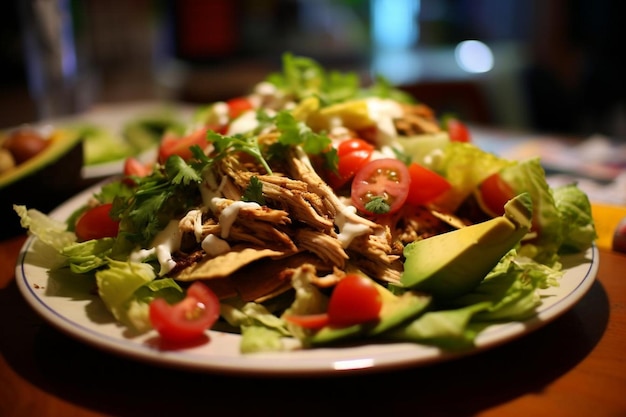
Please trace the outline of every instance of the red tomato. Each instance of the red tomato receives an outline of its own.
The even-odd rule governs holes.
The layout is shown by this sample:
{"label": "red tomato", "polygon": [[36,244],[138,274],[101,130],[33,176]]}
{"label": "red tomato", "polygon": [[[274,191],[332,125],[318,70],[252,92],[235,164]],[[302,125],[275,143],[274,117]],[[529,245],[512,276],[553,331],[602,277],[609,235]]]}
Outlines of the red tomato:
{"label": "red tomato", "polygon": [[333,189],[338,189],[352,179],[357,171],[370,161],[372,155],[375,148],[372,144],[361,139],[355,138],[342,141],[337,148],[338,164],[337,173],[331,172],[328,175],[328,181]]}
{"label": "red tomato", "polygon": [[119,222],[110,217],[110,212],[112,207],[112,203],[107,203],[89,209],[78,218],[75,227],[75,232],[79,241],[84,241],[109,237],[113,237],[117,236],[119,229]]}
{"label": "red tomato", "polygon": [[141,163],[140,161],[132,157],[128,157],[125,161],[123,172],[124,176],[128,177],[129,176],[144,177],[150,174],[152,169],[149,165]]}
{"label": "red tomato", "polygon": [[231,120],[236,118],[246,111],[253,109],[253,106],[249,99],[245,97],[240,97],[231,99],[226,102],[228,106],[229,112],[229,117]]}
{"label": "red tomato", "polygon": [[337,326],[342,327],[372,321],[378,319],[382,305],[382,298],[375,285],[370,279],[359,275],[351,274],[344,277],[335,287],[329,301],[328,311],[329,323],[332,326]]}
{"label": "red tomato", "polygon": [[342,158],[341,157],[356,151],[369,151],[370,153],[374,151],[374,145],[364,140],[357,138],[349,139],[343,141],[338,145],[337,150],[338,157]]}
{"label": "red tomato", "polygon": [[308,329],[318,329],[323,327],[329,324],[329,315],[326,313],[318,313],[320,314],[296,315],[284,315],[283,318],[287,321]]}
{"label": "red tomato", "polygon": [[480,185],[480,198],[487,209],[494,215],[500,216],[504,214],[504,206],[509,200],[515,196],[515,192],[513,190],[501,177],[498,173],[495,173],[486,178]]}
{"label": "red tomato", "polygon": [[[408,168],[400,160],[389,158],[375,159],[368,163],[357,172],[352,183],[351,192],[352,201],[356,208],[363,212],[375,214],[385,214],[392,213],[400,209],[407,199],[410,183],[410,176]],[[378,198],[388,206],[388,210],[372,209],[369,203]]]}
{"label": "red tomato", "polygon": [[471,135],[468,128],[464,123],[459,120],[454,118],[449,118],[446,123],[448,133],[451,141],[462,142],[471,142]]}
{"label": "red tomato", "polygon": [[413,205],[422,205],[431,202],[432,200],[451,188],[451,184],[445,178],[433,171],[416,163],[411,163],[408,168],[410,174],[411,182],[409,191],[406,202]]}
{"label": "red tomato", "polygon": [[188,135],[181,138],[175,136],[171,134],[166,134],[161,141],[158,154],[158,161],[163,164],[171,155],[177,155],[186,160],[190,159],[192,157],[192,153],[190,149],[193,145],[197,145],[203,148],[207,146],[207,127],[202,127]]}
{"label": "red tomato", "polygon": [[219,317],[220,308],[219,299],[212,290],[200,281],[196,281],[188,288],[186,298],[173,305],[168,304],[163,298],[154,299],[149,306],[149,317],[153,326],[164,340],[181,343],[189,342],[201,337],[208,328],[212,327]]}

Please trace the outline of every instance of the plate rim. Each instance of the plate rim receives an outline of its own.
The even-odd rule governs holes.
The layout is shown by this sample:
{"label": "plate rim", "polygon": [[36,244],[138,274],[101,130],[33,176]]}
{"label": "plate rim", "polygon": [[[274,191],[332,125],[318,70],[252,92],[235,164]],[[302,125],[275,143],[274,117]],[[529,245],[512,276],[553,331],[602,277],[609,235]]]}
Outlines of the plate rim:
{"label": "plate rim", "polygon": [[[357,346],[318,348],[293,352],[254,353],[235,357],[225,356],[211,356],[202,351],[187,350],[181,351],[163,350],[146,338],[114,337],[103,332],[95,322],[90,328],[76,321],[51,305],[27,271],[27,261],[37,237],[29,236],[20,250],[15,269],[15,275],[19,290],[30,306],[47,322],[71,337],[104,351],[158,366],[220,374],[254,376],[309,376],[316,375],[329,376],[357,372],[376,372],[432,364],[478,353],[512,341],[533,332],[551,322],[575,306],[595,282],[599,265],[599,252],[595,242],[586,252],[573,255],[587,261],[571,266],[581,270],[579,280],[571,290],[551,304],[544,307],[539,306],[537,314],[527,319],[489,326],[477,336],[474,347],[461,351],[445,351],[439,348],[410,342],[388,343],[369,343]],[[99,183],[86,189],[62,204],[50,213],[51,217],[62,220],[67,212],[82,202],[103,183]],[[241,336],[209,330],[210,344],[222,337],[237,338]],[[567,278],[567,269],[561,280]]]}

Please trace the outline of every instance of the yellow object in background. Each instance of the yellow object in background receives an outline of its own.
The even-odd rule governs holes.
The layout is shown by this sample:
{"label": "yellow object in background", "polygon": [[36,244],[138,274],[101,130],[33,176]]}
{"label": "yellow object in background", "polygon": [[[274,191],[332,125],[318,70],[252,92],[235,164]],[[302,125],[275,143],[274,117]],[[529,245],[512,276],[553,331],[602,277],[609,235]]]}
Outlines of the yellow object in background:
{"label": "yellow object in background", "polygon": [[613,237],[617,227],[622,219],[626,218],[626,206],[619,206],[596,203],[592,203],[592,214],[598,236],[596,243],[599,248],[611,250],[612,249]]}

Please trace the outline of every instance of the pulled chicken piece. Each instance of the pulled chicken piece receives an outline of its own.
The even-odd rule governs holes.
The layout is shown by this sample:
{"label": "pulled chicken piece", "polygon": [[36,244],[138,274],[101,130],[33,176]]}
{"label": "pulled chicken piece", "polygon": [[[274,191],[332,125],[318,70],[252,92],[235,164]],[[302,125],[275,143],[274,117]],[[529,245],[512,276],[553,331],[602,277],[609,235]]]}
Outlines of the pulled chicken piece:
{"label": "pulled chicken piece", "polygon": [[404,114],[402,118],[395,119],[394,122],[397,132],[401,135],[406,136],[411,136],[419,134],[437,133],[441,131],[441,128],[436,118],[433,110],[429,107],[423,104],[402,104],[403,112]]}

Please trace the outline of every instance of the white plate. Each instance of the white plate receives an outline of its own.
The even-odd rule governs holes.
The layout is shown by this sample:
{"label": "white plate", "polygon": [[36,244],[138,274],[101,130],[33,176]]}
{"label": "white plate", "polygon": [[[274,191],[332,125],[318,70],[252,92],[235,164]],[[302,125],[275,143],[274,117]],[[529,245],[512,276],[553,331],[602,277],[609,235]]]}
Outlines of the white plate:
{"label": "white plate", "polygon": [[[524,321],[490,326],[477,337],[475,348],[465,352],[449,353],[437,348],[409,343],[367,344],[354,347],[329,348],[243,355],[239,353],[240,335],[209,331],[209,342],[195,347],[176,350],[161,349],[155,332],[139,336],[128,335],[124,329],[116,324],[97,296],[83,285],[70,286],[47,274],[51,262],[36,238],[30,237],[24,244],[16,268],[17,285],[29,304],[48,322],[77,339],[107,351],[160,365],[218,373],[257,375],[335,375],[351,371],[376,371],[424,365],[478,352],[512,340],[533,331],[558,317],[577,303],[586,293],[594,282],[598,267],[599,255],[595,246],[584,253],[561,258],[566,272],[559,285],[544,291],[545,296],[536,316]],[[73,198],[51,213],[56,219],[64,219],[93,193],[93,187]]]}

